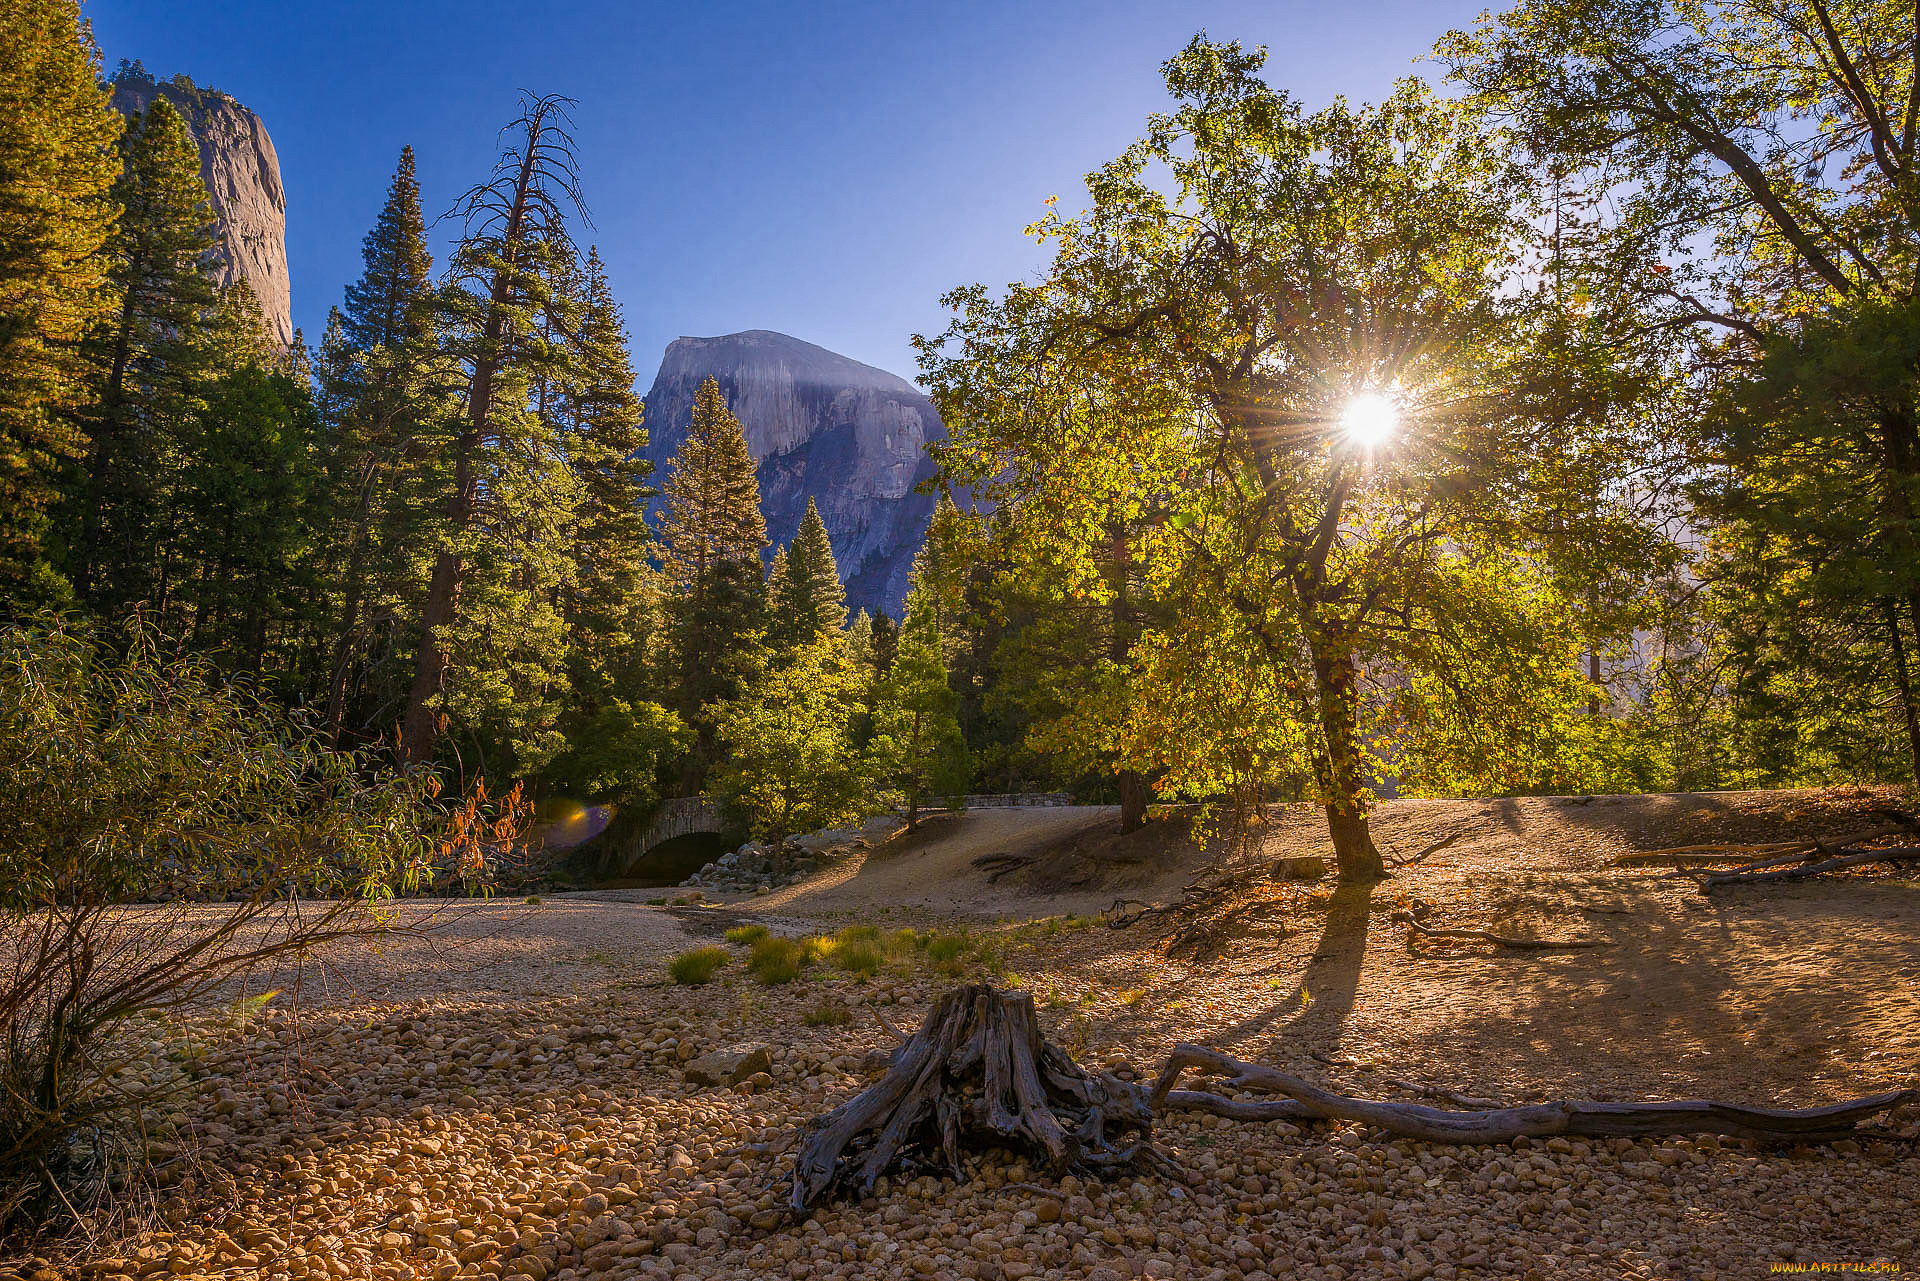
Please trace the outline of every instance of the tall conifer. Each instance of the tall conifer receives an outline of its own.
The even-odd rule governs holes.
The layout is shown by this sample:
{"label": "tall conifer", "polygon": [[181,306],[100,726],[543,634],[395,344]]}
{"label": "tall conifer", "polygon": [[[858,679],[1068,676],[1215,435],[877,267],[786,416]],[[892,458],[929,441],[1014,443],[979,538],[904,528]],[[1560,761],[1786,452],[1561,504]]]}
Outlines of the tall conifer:
{"label": "tall conifer", "polygon": [[319,381],[330,429],[324,463],[330,503],[340,515],[327,557],[337,594],[327,677],[326,723],[335,739],[344,731],[357,690],[389,703],[394,691],[371,692],[370,686],[383,685],[374,656],[376,635],[393,636],[401,620],[420,608],[414,550],[431,463],[419,444],[451,410],[436,388],[437,354],[431,255],[427,247],[412,149],[404,146],[376,225],[362,241],[363,275],[349,287],[321,348]]}
{"label": "tall conifer", "polygon": [[[570,523],[575,487],[552,418],[534,407],[535,384],[558,373],[548,362],[565,358],[564,348],[546,341],[542,328],[556,302],[555,279],[569,252],[565,207],[581,203],[568,115],[571,99],[528,96],[507,130],[491,178],[470,191],[460,204],[467,231],[453,256],[451,285],[443,291],[451,353],[463,365],[462,410],[433,451],[447,478],[438,497],[442,524],[419,620],[415,667],[402,725],[401,755],[410,764],[432,760],[443,717],[457,712],[469,730],[513,752],[515,768],[527,768],[559,744],[549,716],[559,687],[564,628],[554,604],[566,572],[559,534]],[[474,675],[464,689],[454,689],[456,669]]]}
{"label": "tall conifer", "polygon": [[740,423],[729,410],[716,380],[708,378],[697,391],[687,436],[669,465],[661,533],[662,558],[669,589],[680,706],[691,717],[698,717],[704,707],[734,694],[763,622],[765,594],[762,565],[767,539],[760,507],[755,465]]}
{"label": "tall conifer", "polygon": [[122,171],[112,190],[123,214],[108,247],[113,312],[86,345],[98,379],[97,406],[85,421],[92,444],[84,479],[75,498],[77,532],[70,559],[70,575],[77,592],[101,613],[116,614],[161,588],[149,549],[159,539],[164,495],[160,484],[172,440],[192,408],[190,399],[203,349],[201,332],[216,303],[213,218],[201,175],[197,148],[185,121],[165,97],[157,97],[143,117],[130,125],[120,144]]}
{"label": "tall conifer", "polygon": [[0,7],[0,184],[0,598],[42,603],[62,592],[47,563],[43,541],[57,488],[57,466],[85,454],[85,436],[74,416],[87,402],[92,389],[77,343],[111,306],[104,247],[113,226],[115,206],[109,195],[117,169],[113,144],[124,124],[101,85],[98,57],[74,0],[18,0]]}
{"label": "tall conifer", "polygon": [[845,593],[826,527],[811,497],[805,515],[788,550],[786,567],[788,583],[787,591],[800,641],[809,641],[820,631],[838,633],[846,624]]}
{"label": "tall conifer", "polygon": [[577,575],[569,612],[576,690],[604,694],[618,687],[624,697],[632,698],[647,620],[649,530],[643,517],[651,465],[643,456],[646,437],[621,310],[613,295],[596,247],[590,250],[580,281],[583,291],[574,341],[578,358],[577,380],[567,395],[567,449],[581,483],[581,502],[573,525]]}

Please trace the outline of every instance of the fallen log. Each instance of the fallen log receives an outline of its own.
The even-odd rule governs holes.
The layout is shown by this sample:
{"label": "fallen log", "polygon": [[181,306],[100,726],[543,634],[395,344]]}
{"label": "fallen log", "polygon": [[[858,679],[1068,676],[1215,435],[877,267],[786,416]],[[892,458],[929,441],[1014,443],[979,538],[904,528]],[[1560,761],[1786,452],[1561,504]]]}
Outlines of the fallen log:
{"label": "fallen log", "polygon": [[1752,844],[1722,843],[1676,846],[1650,851],[1625,853],[1612,860],[1613,865],[1625,867],[1664,864],[1686,865],[1713,862],[1745,863],[1741,870],[1780,865],[1825,852],[1836,852],[1869,840],[1907,833],[1913,829],[1909,823],[1896,823],[1851,833],[1843,837]]}
{"label": "fallen log", "polygon": [[1826,1142],[1849,1137],[1874,1116],[1920,1099],[1920,1089],[1892,1091],[1827,1106],[1796,1110],[1753,1107],[1710,1100],[1639,1102],[1566,1101],[1479,1110],[1458,1111],[1341,1096],[1271,1067],[1244,1062],[1213,1049],[1184,1043],[1175,1047],[1149,1098],[1156,1107],[1171,1096],[1180,1077],[1191,1067],[1227,1079],[1227,1088],[1283,1094],[1319,1119],[1358,1121],[1406,1138],[1454,1144],[1487,1144],[1558,1135],[1631,1138],[1710,1134],[1779,1142]]}
{"label": "fallen log", "polygon": [[1731,872],[1705,877],[1701,888],[1709,890],[1730,885],[1757,884],[1810,878],[1830,872],[1882,862],[1898,865],[1904,862],[1920,862],[1920,847],[1888,847],[1883,849],[1852,851],[1815,863],[1802,863],[1796,866],[1750,871]]}
{"label": "fallen log", "polygon": [[1415,937],[1449,938],[1485,941],[1501,946],[1522,950],[1582,949],[1609,945],[1606,940],[1588,939],[1570,940],[1533,939],[1502,935],[1482,929],[1433,927],[1425,923],[1421,918],[1428,909],[1427,905],[1416,903],[1411,909],[1392,912],[1390,920],[1409,925],[1409,945]]}
{"label": "fallen log", "polygon": [[[1872,1117],[1920,1101],[1920,1088],[1891,1091],[1828,1106],[1796,1110],[1746,1106],[1711,1100],[1632,1102],[1572,1101],[1449,1109],[1344,1096],[1272,1067],[1241,1061],[1217,1050],[1188,1043],[1177,1044],[1151,1088],[1085,1069],[1041,1035],[1033,998],[976,984],[949,990],[894,1052],[884,1077],[804,1128],[789,1180],[788,1207],[799,1214],[838,1194],[867,1195],[888,1171],[940,1169],[965,1179],[965,1155],[987,1147],[1017,1150],[1054,1178],[1074,1171],[1106,1178],[1125,1170],[1147,1170],[1184,1182],[1188,1175],[1152,1142],[1154,1121],[1170,1111],[1199,1111],[1241,1122],[1358,1121],[1409,1139],[1451,1144],[1489,1144],[1556,1135],[1634,1138],[1713,1134],[1784,1143],[1818,1143],[1855,1136]],[[1225,1079],[1226,1090],[1282,1095],[1271,1099],[1233,1099],[1221,1091],[1174,1088],[1191,1069]],[[1466,1105],[1492,1102],[1390,1077],[1395,1086]],[[753,1149],[777,1158],[787,1148],[768,1145]]]}

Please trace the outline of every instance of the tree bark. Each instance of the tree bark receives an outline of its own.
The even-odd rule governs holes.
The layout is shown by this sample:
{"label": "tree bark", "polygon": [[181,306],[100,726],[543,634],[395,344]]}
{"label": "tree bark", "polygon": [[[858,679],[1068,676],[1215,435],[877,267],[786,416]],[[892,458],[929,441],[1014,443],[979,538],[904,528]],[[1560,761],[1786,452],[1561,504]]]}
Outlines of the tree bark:
{"label": "tree bark", "polygon": [[[1514,1138],[1571,1135],[1594,1137],[1658,1137],[1695,1134],[1713,1134],[1779,1142],[1823,1142],[1848,1137],[1872,1117],[1916,1100],[1920,1090],[1894,1091],[1827,1106],[1796,1110],[1753,1107],[1709,1100],[1611,1102],[1571,1100],[1514,1107],[1459,1111],[1342,1096],[1268,1066],[1244,1062],[1209,1048],[1184,1043],[1176,1045],[1149,1099],[1156,1108],[1166,1104],[1179,1077],[1189,1067],[1229,1078],[1227,1086],[1234,1091],[1267,1091],[1287,1095],[1312,1117],[1329,1120],[1355,1120],[1407,1138],[1449,1144],[1510,1143]],[[1293,1115],[1290,1110],[1251,1115],[1247,1119],[1263,1120]],[[1196,1095],[1187,1094],[1182,1103],[1193,1108]]]}
{"label": "tree bark", "polygon": [[1891,601],[1884,601],[1883,606],[1890,644],[1895,660],[1895,674],[1909,746],[1910,762],[1914,779],[1920,782],[1920,716],[1916,713],[1909,660],[1901,631],[1898,613]]}
{"label": "tree bark", "polygon": [[1316,645],[1313,659],[1319,695],[1319,709],[1326,746],[1324,778],[1328,830],[1337,860],[1339,882],[1348,884],[1367,883],[1385,878],[1384,860],[1372,841],[1362,797],[1368,785],[1358,736],[1358,679],[1351,658]]}
{"label": "tree bark", "polygon": [[1122,769],[1118,775],[1121,816],[1120,829],[1123,835],[1138,830],[1145,825],[1150,792],[1145,777],[1138,770]]}

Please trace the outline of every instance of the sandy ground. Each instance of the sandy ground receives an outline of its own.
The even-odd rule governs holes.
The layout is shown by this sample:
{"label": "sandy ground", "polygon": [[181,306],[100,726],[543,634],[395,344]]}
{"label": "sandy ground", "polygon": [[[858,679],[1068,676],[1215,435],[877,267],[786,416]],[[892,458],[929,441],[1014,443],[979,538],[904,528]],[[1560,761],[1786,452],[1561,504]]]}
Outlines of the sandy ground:
{"label": "sandy ground", "polygon": [[[435,930],[327,952],[305,978],[298,1021],[278,1004],[244,1026],[217,1010],[185,1034],[257,1046],[257,1070],[204,1078],[175,1118],[183,1159],[165,1168],[159,1221],[145,1232],[24,1265],[18,1274],[294,1277],[669,1277],[1193,1278],[1748,1277],[1784,1262],[1920,1267],[1920,1158],[1911,1142],[1783,1153],[1715,1140],[1467,1151],[1388,1141],[1355,1127],[1250,1126],[1177,1118],[1162,1145],[1197,1176],[1191,1191],[1154,1178],[1062,1189],[1049,1209],[1032,1172],[988,1166],[974,1185],[924,1178],[798,1224],[772,1217],[779,1167],[740,1146],[777,1135],[860,1089],[857,1058],[889,1040],[860,1007],[879,1004],[910,1024],[954,978],[905,965],[864,984],[829,972],[766,989],[733,964],[705,988],[667,985],[663,966],[675,951],[753,918],[788,932],[858,923],[965,926],[983,941],[992,979],[1032,990],[1052,1035],[1086,1060],[1151,1070],[1175,1040],[1200,1040],[1354,1093],[1411,1098],[1390,1076],[1511,1100],[1699,1095],[1800,1106],[1920,1081],[1920,882],[1875,874],[1703,895],[1689,880],[1609,865],[1617,853],[1698,841],[1832,835],[1876,825],[1889,794],[1832,790],[1708,796],[1385,802],[1374,828],[1391,857],[1458,833],[1456,844],[1370,890],[1268,885],[1285,910],[1206,965],[1168,961],[1149,925],[1115,930],[1088,919],[1117,896],[1171,902],[1206,860],[1172,823],[1117,839],[1111,810],[989,811],[946,820],[780,892],[699,908],[654,908],[629,891],[402,910],[410,924],[438,910]],[[1521,953],[1475,944],[1410,946],[1389,912],[1418,896],[1441,922],[1606,944],[1581,951]],[[752,1095],[697,1089],[679,1078],[690,1053],[751,1038],[773,1047],[772,1079]],[[1225,871],[1251,872],[1282,855],[1325,852],[1318,814],[1288,811]],[[1038,855],[1033,867],[990,883],[971,861],[992,852]],[[824,1007],[853,1010],[852,1023],[818,1021]]]}

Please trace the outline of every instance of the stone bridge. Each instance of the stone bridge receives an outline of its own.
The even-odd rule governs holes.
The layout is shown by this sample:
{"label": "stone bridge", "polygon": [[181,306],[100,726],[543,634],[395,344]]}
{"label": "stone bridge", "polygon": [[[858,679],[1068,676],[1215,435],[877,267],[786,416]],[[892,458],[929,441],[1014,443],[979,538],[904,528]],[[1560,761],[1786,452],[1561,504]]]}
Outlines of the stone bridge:
{"label": "stone bridge", "polygon": [[728,834],[729,827],[719,806],[706,798],[697,796],[673,798],[662,801],[644,827],[619,843],[609,854],[607,874],[621,876],[659,846],[680,837],[700,833],[719,836]]}

